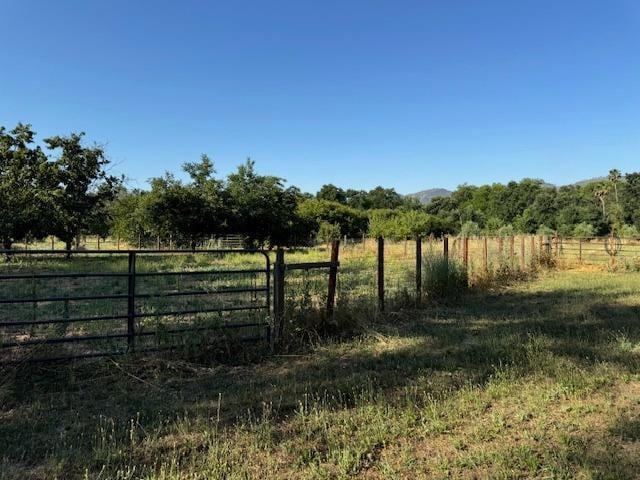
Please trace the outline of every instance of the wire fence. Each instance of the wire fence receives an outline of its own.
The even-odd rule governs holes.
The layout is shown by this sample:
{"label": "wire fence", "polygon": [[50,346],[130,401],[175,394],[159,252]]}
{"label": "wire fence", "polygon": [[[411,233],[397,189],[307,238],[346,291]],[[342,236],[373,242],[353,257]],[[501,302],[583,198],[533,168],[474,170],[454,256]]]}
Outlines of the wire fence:
{"label": "wire fence", "polygon": [[283,329],[305,331],[331,322],[335,315],[359,315],[419,305],[433,293],[425,285],[433,285],[433,260],[444,260],[464,273],[466,283],[471,285],[496,278],[514,278],[538,269],[540,264],[563,267],[594,266],[599,268],[640,270],[640,239],[608,237],[592,238],[563,238],[556,236],[520,235],[507,237],[436,237],[393,240],[367,238],[343,239],[338,256],[338,243],[280,250],[281,288],[275,290],[278,251],[218,250],[74,250],[69,259],[65,250],[4,251],[6,261],[0,263],[0,358],[10,358],[17,352],[28,357],[94,356],[173,346],[218,336],[226,339],[243,335],[222,333],[225,328],[240,332],[234,325],[247,324],[242,333],[249,339],[281,334]]}

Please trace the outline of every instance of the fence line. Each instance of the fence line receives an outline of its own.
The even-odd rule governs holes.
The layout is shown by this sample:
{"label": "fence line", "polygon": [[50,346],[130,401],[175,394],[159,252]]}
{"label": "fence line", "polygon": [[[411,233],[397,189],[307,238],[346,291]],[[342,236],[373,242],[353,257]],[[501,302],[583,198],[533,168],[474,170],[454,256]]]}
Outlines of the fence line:
{"label": "fence line", "polygon": [[[435,256],[463,267],[471,283],[495,276],[534,269],[542,262],[570,265],[633,266],[640,271],[640,241],[635,239],[597,238],[563,238],[556,236],[519,235],[508,237],[420,237],[398,241],[364,238],[343,242],[335,241],[325,247],[278,249],[274,251],[225,249],[213,250],[162,250],[150,251],[106,249],[74,252],[73,259],[65,260],[65,250],[2,251],[2,255],[21,260],[0,263],[0,355],[11,349],[24,351],[45,345],[83,345],[56,351],[52,358],[119,354],[151,347],[171,347],[171,340],[150,345],[144,338],[177,340],[179,336],[208,330],[233,329],[237,319],[247,327],[263,326],[275,341],[285,336],[287,328],[316,314],[320,320],[314,327],[325,328],[334,317],[347,309],[387,312],[401,305],[421,306],[427,293],[424,288],[425,261]],[[262,266],[246,257],[260,253],[267,263]],[[211,322],[199,322],[202,314]],[[245,311],[255,313],[249,319]]]}

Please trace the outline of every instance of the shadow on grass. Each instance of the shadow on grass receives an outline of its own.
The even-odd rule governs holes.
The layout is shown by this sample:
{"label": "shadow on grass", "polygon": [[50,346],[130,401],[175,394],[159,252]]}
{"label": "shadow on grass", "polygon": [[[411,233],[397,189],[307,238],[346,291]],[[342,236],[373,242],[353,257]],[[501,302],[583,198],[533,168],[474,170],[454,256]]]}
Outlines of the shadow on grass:
{"label": "shadow on grass", "polygon": [[[273,406],[275,421],[286,419],[298,407],[302,395],[327,398],[341,408],[350,408],[367,390],[391,404],[400,401],[404,388],[417,388],[434,397],[446,396],[466,385],[484,385],[499,368],[509,367],[519,377],[539,372],[557,378],[572,374],[570,366],[590,369],[607,362],[626,374],[640,373],[640,361],[634,349],[640,342],[639,307],[629,303],[629,291],[576,286],[545,291],[511,289],[503,293],[486,295],[474,294],[464,298],[458,304],[392,314],[378,321],[362,338],[318,347],[312,354],[271,358],[254,365],[232,365],[198,366],[174,359],[129,359],[81,363],[74,366],[43,366],[4,372],[5,378],[0,381],[0,450],[5,462],[36,465],[50,454],[69,464],[85,462],[95,447],[95,438],[107,421],[124,422],[134,417],[143,432],[158,431],[170,419],[180,416],[209,418],[219,411],[223,422],[230,427],[250,410],[259,411],[266,403]],[[572,461],[612,479],[639,462],[633,451],[617,453],[616,463],[606,454],[578,453]],[[638,420],[626,419],[611,427],[611,434],[638,439]]]}

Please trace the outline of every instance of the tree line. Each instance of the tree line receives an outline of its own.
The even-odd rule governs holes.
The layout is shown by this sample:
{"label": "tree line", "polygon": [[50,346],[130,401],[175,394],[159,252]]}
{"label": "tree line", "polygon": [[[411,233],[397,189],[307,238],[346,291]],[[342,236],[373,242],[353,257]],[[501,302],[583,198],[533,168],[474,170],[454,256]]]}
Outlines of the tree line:
{"label": "tree line", "polygon": [[325,185],[314,195],[286,185],[283,178],[259,174],[250,158],[225,178],[217,178],[212,160],[207,155],[182,165],[185,181],[170,173],[150,179],[150,189],[126,189],[124,178],[109,174],[109,162],[102,147],[83,145],[83,133],[46,138],[38,145],[30,125],[18,124],[13,130],[0,127],[0,240],[7,250],[18,240],[43,238],[50,235],[59,237],[70,251],[81,235],[117,236],[132,244],[151,241],[156,238],[171,239],[175,245],[193,248],[205,240],[230,234],[240,234],[248,246],[302,245],[314,240],[327,241],[340,237],[381,236],[398,239],[418,235],[462,234],[466,235],[558,232],[563,235],[590,236],[614,232],[625,235],[636,235],[640,222],[640,173],[623,174],[613,169],[606,179],[581,186],[551,187],[540,180],[526,179],[519,182],[478,186],[461,185],[450,197],[439,197],[424,205],[389,188],[377,187],[368,191],[341,188],[331,184]]}

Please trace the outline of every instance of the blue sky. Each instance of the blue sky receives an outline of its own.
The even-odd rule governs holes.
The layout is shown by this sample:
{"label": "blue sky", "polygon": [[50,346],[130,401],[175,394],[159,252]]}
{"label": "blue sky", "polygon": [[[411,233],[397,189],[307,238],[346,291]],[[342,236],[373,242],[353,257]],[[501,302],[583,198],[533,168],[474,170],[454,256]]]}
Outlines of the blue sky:
{"label": "blue sky", "polygon": [[89,141],[105,144],[114,170],[131,178],[130,185],[144,187],[148,179],[208,153],[224,176],[250,155],[261,172],[281,176],[306,191],[315,191],[324,183],[367,189],[380,184],[407,193],[423,189],[536,177],[560,184],[604,174],[614,166],[624,171],[640,171],[640,4],[637,0],[582,1],[514,0],[494,1],[227,1],[54,1],[0,0],[2,60],[0,79],[0,124],[10,127],[19,121],[32,123],[40,137],[85,130]]}

